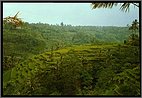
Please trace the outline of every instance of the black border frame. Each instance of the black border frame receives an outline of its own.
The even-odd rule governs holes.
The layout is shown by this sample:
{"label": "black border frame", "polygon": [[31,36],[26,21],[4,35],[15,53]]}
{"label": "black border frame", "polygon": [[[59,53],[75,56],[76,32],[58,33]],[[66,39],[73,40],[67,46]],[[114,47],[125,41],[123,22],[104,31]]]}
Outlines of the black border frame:
{"label": "black border frame", "polygon": [[[3,30],[2,32],[3,28],[2,30],[3,26],[3,20],[2,22],[3,16],[3,3],[94,3],[92,2],[102,3],[100,2],[106,3],[110,2],[115,3],[134,3],[132,2],[137,3],[139,3],[139,24],[140,30],[139,28],[140,36],[139,35],[140,39],[141,39],[142,28],[141,21],[142,20],[141,17],[142,19],[141,14],[141,10],[142,2],[141,0],[139,1],[130,1],[126,0],[122,1],[100,1],[102,0],[98,1],[76,1],[78,0],[74,1],[73,0],[67,1],[44,1],[45,0],[38,1],[24,0],[26,1],[18,0],[20,1],[15,0],[14,2],[14,0],[10,0],[8,1],[2,0],[1,3],[1,97],[141,97],[141,95],[139,96],[99,96],[101,95],[97,96],[91,96],[93,95],[89,96],[84,95],[82,96],[75,95],[77,96],[73,95],[69,96],[64,95],[58,96],[59,95],[55,96],[57,95],[50,96],[40,95],[33,96],[32,94],[32,96],[24,95],[3,95],[3,69],[2,71],[3,67],[2,65],[3,59]],[[142,63],[141,61],[142,59],[140,54],[140,69],[141,71],[141,63]],[[140,52],[141,54],[141,44],[142,40],[141,40],[140,41]],[[142,86],[140,82],[140,86],[140,87]],[[141,81],[142,78],[140,78],[140,81]],[[141,72],[140,76],[142,76],[141,74],[142,74]],[[141,88],[140,91],[141,92],[142,92]]]}

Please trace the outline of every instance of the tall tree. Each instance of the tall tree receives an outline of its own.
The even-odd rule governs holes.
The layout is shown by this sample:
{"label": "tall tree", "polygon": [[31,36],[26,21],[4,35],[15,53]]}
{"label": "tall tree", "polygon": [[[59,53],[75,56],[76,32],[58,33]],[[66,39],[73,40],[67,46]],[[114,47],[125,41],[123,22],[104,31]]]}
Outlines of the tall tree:
{"label": "tall tree", "polygon": [[139,28],[139,23],[136,18],[132,23],[130,27],[129,26],[129,30],[133,30],[136,34],[136,32]]}
{"label": "tall tree", "polygon": [[62,21],[61,24],[62,27],[64,25]]}
{"label": "tall tree", "polygon": [[128,40],[131,45],[139,45],[139,39],[140,39],[138,34],[137,33],[138,29],[139,31],[139,23],[136,18],[132,23],[130,27],[129,26],[129,30],[132,30],[133,33],[129,36],[129,40]]}

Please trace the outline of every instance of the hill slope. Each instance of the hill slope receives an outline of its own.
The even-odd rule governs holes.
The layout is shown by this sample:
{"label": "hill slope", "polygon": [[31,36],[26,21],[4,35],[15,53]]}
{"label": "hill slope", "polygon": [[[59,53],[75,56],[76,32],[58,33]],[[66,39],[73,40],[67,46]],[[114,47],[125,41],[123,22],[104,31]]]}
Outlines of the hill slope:
{"label": "hill slope", "polygon": [[68,26],[70,25],[64,26],[52,25],[39,23],[37,24],[33,24],[25,23],[22,29],[14,29],[6,28],[4,25],[3,36],[3,42],[4,52],[4,56],[13,56],[13,55],[26,58],[31,55],[34,54],[38,54],[43,52],[46,51],[54,50],[62,48],[73,45],[91,44],[108,43],[123,43],[123,41],[127,39],[130,34],[127,27],[106,27],[86,26]]}
{"label": "hill slope", "polygon": [[4,94],[9,95],[13,94],[20,95],[131,95],[140,95],[140,68],[139,47],[135,46],[119,45],[82,45],[78,46],[70,47],[54,51],[48,52],[35,56],[16,66],[11,70],[4,73],[4,82],[3,80],[4,86]]}

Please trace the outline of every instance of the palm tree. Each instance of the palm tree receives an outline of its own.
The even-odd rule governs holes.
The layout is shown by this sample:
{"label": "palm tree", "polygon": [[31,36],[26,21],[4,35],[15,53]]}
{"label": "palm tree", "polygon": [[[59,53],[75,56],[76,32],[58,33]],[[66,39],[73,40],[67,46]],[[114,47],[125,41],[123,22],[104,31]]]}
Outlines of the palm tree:
{"label": "palm tree", "polygon": [[136,32],[139,28],[139,23],[136,18],[132,23],[130,27],[129,26],[129,30],[133,30],[136,34]]}
{"label": "palm tree", "polygon": [[4,18],[4,23],[7,24],[12,24],[16,29],[16,27],[20,27],[23,23],[24,22],[20,19],[22,18],[18,18],[18,13],[20,12],[17,12],[16,15],[15,15],[12,17],[9,16]]}
{"label": "palm tree", "polygon": [[112,8],[113,6],[117,6],[119,4],[121,5],[120,9],[123,11],[125,11],[125,12],[129,11],[130,5],[132,4],[137,7],[139,7],[139,4],[136,3],[92,3],[92,7],[93,9],[100,8]]}
{"label": "palm tree", "polygon": [[133,33],[129,36],[128,43],[132,45],[139,45],[139,35],[136,33],[139,28],[139,23],[136,18],[132,23],[130,27],[129,28],[130,31],[131,29]]}

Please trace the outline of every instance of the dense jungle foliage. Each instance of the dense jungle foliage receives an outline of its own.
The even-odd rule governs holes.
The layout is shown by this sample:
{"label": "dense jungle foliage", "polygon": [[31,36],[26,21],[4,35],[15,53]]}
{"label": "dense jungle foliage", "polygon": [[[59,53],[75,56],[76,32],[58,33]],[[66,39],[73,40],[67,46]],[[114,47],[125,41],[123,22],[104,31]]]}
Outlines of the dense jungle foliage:
{"label": "dense jungle foliage", "polygon": [[8,24],[3,24],[3,89],[3,95],[26,95],[30,96],[37,95],[56,96],[63,95],[74,95],[78,96],[82,95],[99,96],[140,96],[141,92],[140,91],[140,44],[139,31],[134,32],[133,30],[129,30],[129,27],[102,26],[77,26],[67,25],[62,22],[60,25],[54,25],[39,23],[24,23],[21,29],[17,29]]}

